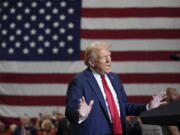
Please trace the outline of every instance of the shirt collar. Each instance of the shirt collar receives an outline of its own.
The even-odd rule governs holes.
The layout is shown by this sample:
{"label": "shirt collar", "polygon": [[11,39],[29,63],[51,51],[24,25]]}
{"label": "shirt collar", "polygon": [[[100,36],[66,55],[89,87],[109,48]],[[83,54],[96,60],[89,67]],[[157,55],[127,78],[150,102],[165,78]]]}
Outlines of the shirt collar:
{"label": "shirt collar", "polygon": [[[92,70],[93,75],[99,78],[101,78],[101,75],[97,73],[94,69],[90,67],[91,72]],[[105,79],[107,77],[106,73],[105,75]]]}

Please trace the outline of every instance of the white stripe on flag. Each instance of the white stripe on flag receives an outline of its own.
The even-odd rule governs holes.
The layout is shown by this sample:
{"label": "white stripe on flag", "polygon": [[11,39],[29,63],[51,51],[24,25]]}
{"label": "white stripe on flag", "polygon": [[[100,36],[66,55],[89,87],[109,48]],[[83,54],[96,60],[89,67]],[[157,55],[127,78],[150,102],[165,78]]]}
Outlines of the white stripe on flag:
{"label": "white stripe on flag", "polygon": [[29,115],[31,117],[37,118],[39,115],[39,113],[47,113],[52,114],[53,111],[59,111],[63,113],[64,113],[65,107],[53,106],[27,106],[29,107],[25,106],[13,106],[5,105],[7,106],[1,105],[0,104],[0,109],[1,107],[0,112],[1,116],[8,117],[20,117],[24,115],[25,114]]}
{"label": "white stripe on flag", "polygon": [[[151,40],[153,39],[141,40],[136,39],[132,40],[107,40],[109,39],[105,40],[101,39],[100,41],[106,42],[110,44],[111,44],[111,48],[109,48],[113,51],[150,51],[154,50],[157,51],[159,50],[166,51],[164,50],[168,51],[172,50],[177,51],[175,50],[180,50],[180,40],[176,39],[166,40],[167,39],[161,40],[163,39],[159,39]],[[81,49],[83,50],[91,43],[96,41],[98,40],[88,39],[82,39],[81,42]]]}
{"label": "white stripe on flag", "polygon": [[180,18],[164,18],[158,17],[160,18],[110,18],[112,19],[106,18],[82,18],[81,21],[82,21],[81,24],[82,29],[97,29],[95,30],[102,29],[175,29],[180,28]]}
{"label": "white stripe on flag", "polygon": [[180,5],[180,4],[179,0],[149,0],[151,1],[147,0],[83,0],[83,7],[86,8],[84,7],[92,8],[99,7],[103,8],[103,7],[107,8],[106,7],[114,8],[118,7],[116,8],[123,7],[121,8],[130,7],[179,7]]}
{"label": "white stripe on flag", "polygon": [[[38,63],[30,62],[0,62],[0,72],[5,73],[12,73],[10,72],[19,73],[64,73],[66,70],[66,73],[78,73],[85,69],[86,68],[83,62],[81,61],[77,61],[79,62],[36,62]],[[154,62],[148,61],[144,61],[142,62],[112,62],[112,71],[116,73],[178,73],[180,68],[180,67],[179,63],[175,61],[165,62],[160,61]],[[7,67],[11,67],[12,68],[7,68]]]}
{"label": "white stripe on flag", "polygon": [[[19,84],[8,84],[8,89],[4,87],[7,87],[7,84],[3,83],[0,85],[1,93],[2,91],[1,95],[10,95],[15,96],[13,95],[20,96],[65,96],[67,91],[67,84],[52,84],[54,85],[48,84]],[[157,84],[145,84],[147,83],[141,84],[125,84],[124,82],[124,86],[125,90],[126,91],[128,96],[133,95],[151,95],[156,93],[169,87],[177,88],[178,89],[180,88],[180,84],[175,84],[177,83],[172,84],[168,83],[164,84],[161,83]]]}
{"label": "white stripe on flag", "polygon": [[1,93],[1,95],[10,95],[15,96],[13,95],[20,96],[65,96],[66,94],[67,88],[67,84],[11,84],[1,83],[0,87]]}

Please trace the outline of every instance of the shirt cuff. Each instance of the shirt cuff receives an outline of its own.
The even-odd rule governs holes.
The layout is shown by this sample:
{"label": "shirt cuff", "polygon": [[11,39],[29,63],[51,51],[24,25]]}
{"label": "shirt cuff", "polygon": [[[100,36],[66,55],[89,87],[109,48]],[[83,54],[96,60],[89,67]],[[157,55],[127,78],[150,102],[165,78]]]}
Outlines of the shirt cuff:
{"label": "shirt cuff", "polygon": [[88,116],[84,118],[79,118],[78,124],[80,124],[85,120],[86,120]]}
{"label": "shirt cuff", "polygon": [[147,111],[150,110],[149,105],[148,103],[146,106],[146,109]]}

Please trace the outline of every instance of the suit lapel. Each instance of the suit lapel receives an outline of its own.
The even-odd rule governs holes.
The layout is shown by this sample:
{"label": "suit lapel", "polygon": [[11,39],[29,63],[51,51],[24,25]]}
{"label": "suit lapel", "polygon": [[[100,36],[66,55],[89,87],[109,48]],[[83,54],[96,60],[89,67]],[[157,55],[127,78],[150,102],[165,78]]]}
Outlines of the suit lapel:
{"label": "suit lapel", "polygon": [[91,71],[90,70],[90,69],[85,70],[88,71],[86,73],[88,82],[89,84],[92,88],[92,89],[98,98],[99,101],[101,106],[102,106],[103,109],[109,120],[110,121],[107,108],[105,102],[104,98],[101,91],[99,86]]}

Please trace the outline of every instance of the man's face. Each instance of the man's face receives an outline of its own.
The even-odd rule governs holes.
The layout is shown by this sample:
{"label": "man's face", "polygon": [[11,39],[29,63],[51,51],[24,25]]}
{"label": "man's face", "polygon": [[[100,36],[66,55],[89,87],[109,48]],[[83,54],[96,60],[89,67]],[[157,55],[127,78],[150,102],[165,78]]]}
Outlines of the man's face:
{"label": "man's face", "polygon": [[27,125],[28,127],[31,123],[31,122],[30,118],[26,116],[22,116],[20,120],[21,120],[21,124],[26,127]]}
{"label": "man's face", "polygon": [[169,101],[172,101],[180,99],[179,98],[179,94],[176,90],[172,89],[167,93],[167,97]]}
{"label": "man's face", "polygon": [[110,72],[112,71],[111,66],[111,51],[110,53],[109,49],[101,49],[99,52],[98,50],[97,57],[95,60],[94,67],[93,67],[97,73],[101,74],[105,74]]}

